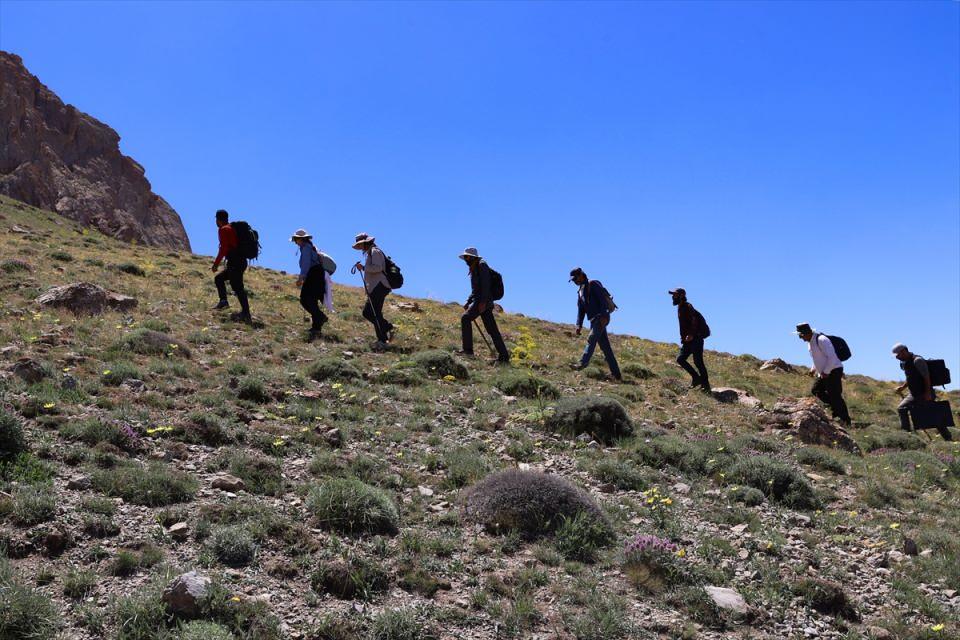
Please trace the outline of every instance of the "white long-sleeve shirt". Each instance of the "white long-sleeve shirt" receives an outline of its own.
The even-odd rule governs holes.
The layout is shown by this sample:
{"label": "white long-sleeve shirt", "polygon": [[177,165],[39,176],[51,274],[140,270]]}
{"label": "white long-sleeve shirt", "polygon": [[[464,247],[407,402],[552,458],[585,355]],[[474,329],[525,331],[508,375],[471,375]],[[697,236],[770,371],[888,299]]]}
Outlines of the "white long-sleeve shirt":
{"label": "white long-sleeve shirt", "polygon": [[808,346],[814,364],[814,368],[820,376],[825,376],[835,369],[842,367],[842,363],[837,356],[833,345],[828,336],[820,333],[815,333],[813,338],[809,341]]}

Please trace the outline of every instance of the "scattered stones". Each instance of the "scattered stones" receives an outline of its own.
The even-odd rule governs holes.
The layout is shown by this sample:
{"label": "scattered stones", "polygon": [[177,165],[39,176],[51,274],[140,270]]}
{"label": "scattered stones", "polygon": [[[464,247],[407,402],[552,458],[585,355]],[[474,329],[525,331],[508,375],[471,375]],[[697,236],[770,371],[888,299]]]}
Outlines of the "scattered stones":
{"label": "scattered stones", "polygon": [[794,367],[783,360],[779,358],[772,358],[774,359],[767,360],[762,363],[759,368],[766,371],[777,371],[789,373],[793,373],[796,369]]}
{"label": "scattered stones", "polygon": [[131,378],[123,381],[120,386],[135,393],[140,393],[146,390],[146,385],[144,381],[135,378]]}
{"label": "scattered stones", "polygon": [[28,384],[36,384],[43,380],[48,374],[46,370],[42,364],[30,358],[25,357],[19,359],[13,366],[11,370],[13,374]]}
{"label": "scattered stones", "polygon": [[417,487],[419,495],[426,497],[433,497],[434,493],[433,489],[422,485]]}
{"label": "scattered stones", "polygon": [[53,288],[38,297],[36,301],[39,305],[44,306],[67,309],[77,315],[98,315],[109,309],[119,311],[127,311],[136,307],[139,302],[134,298],[109,291],[95,284],[84,282],[79,282]]}
{"label": "scattered stones", "polygon": [[212,487],[218,489],[234,493],[245,488],[245,484],[243,480],[235,476],[227,474],[223,474],[215,477],[212,482]]}
{"label": "scattered stones", "polygon": [[195,571],[190,571],[175,578],[162,593],[162,600],[166,605],[168,613],[177,616],[192,618],[198,616],[201,611],[200,603],[207,594],[211,580],[206,576],[199,574]]}

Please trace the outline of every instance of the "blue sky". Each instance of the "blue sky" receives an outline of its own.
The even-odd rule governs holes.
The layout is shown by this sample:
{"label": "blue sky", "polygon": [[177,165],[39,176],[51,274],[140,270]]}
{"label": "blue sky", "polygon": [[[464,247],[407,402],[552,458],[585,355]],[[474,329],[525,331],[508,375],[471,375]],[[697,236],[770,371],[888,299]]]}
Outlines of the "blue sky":
{"label": "blue sky", "polygon": [[[854,352],[848,370],[892,379],[900,373],[888,349],[899,340],[925,355],[945,357],[960,378],[960,8],[956,2],[398,3],[88,3],[2,2],[0,6],[0,48],[20,54],[30,70],[63,98],[118,130],[123,151],[143,164],[155,189],[181,214],[196,252],[215,253],[214,210],[223,207],[261,230],[266,266],[292,270],[296,259],[289,233],[305,226],[344,267],[356,258],[349,245],[355,232],[372,232],[405,270],[407,295],[462,301],[468,286],[458,251],[474,244],[506,278],[506,308],[563,322],[575,319],[575,296],[566,274],[576,264],[606,284],[620,305],[611,329],[674,342],[677,322],[666,289],[684,285],[713,328],[709,348],[805,362],[805,347],[789,332],[801,320],[848,339]],[[336,279],[352,282],[345,268]]]}

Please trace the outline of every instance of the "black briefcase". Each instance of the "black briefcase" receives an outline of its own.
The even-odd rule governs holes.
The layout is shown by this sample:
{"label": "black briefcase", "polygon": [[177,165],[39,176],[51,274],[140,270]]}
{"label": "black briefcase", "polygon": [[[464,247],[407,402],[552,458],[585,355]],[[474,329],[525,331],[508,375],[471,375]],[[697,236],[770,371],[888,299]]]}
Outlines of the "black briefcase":
{"label": "black briefcase", "polygon": [[909,411],[914,429],[920,429],[950,427],[955,426],[954,418],[948,401],[942,400],[943,401],[921,402],[916,403]]}

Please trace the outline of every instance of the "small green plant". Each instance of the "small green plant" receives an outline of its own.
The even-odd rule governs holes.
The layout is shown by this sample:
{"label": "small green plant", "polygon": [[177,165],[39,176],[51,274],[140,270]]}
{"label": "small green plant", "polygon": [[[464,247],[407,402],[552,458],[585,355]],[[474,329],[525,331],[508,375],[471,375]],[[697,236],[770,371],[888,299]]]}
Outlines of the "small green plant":
{"label": "small green plant", "polygon": [[638,379],[650,379],[658,377],[653,371],[646,367],[637,363],[626,363],[621,368],[622,373],[633,376]]}
{"label": "small green plant", "polygon": [[367,534],[397,534],[399,526],[399,517],[394,503],[385,492],[353,478],[334,478],[324,482],[310,490],[307,499],[306,506],[315,517],[319,526],[326,529],[352,535]]}
{"label": "small green plant", "polygon": [[121,498],[128,503],[154,507],[191,501],[197,489],[197,482],[191,475],[170,469],[157,462],[145,467],[135,466],[125,466],[95,472],[91,478],[93,487],[107,495]]}
{"label": "small green plant", "polygon": [[81,599],[92,593],[96,586],[97,582],[97,573],[88,570],[70,569],[63,577],[63,591],[64,595],[72,599]]}
{"label": "small green plant", "polygon": [[311,366],[309,366],[306,373],[312,379],[318,381],[335,380],[344,381],[358,379],[361,377],[359,370],[351,364],[340,359],[330,358],[315,361]]}
{"label": "small green plant", "polygon": [[765,495],[788,506],[800,509],[812,509],[817,507],[820,502],[810,484],[803,474],[792,467],[767,456],[758,455],[743,457],[732,465],[726,477],[729,481],[750,486],[762,491]]}
{"label": "small green plant", "polygon": [[180,625],[176,632],[176,640],[236,640],[230,629],[217,622],[202,620],[192,620],[184,623]]}
{"label": "small green plant", "polygon": [[793,592],[802,598],[806,604],[821,613],[829,615],[839,616],[852,621],[857,621],[861,618],[855,607],[839,584],[820,579],[807,578],[795,583],[792,587]]}
{"label": "small green plant", "polygon": [[103,369],[100,378],[101,383],[107,386],[118,386],[128,379],[142,379],[142,373],[133,365],[126,362],[114,362]]}
{"label": "small green plant", "polygon": [[0,638],[15,640],[52,640],[56,635],[60,618],[58,610],[50,599],[19,581],[8,561],[0,556]]}
{"label": "small green plant", "polygon": [[374,616],[370,625],[369,640],[435,640],[437,636],[431,626],[421,621],[416,610],[408,608],[409,609],[387,609]]}
{"label": "small green plant", "polygon": [[485,457],[474,447],[459,447],[444,454],[442,459],[446,474],[445,485],[451,488],[459,488],[475,482],[488,473],[489,469],[489,464]]}
{"label": "small green plant", "polygon": [[558,398],[560,394],[559,389],[551,382],[528,371],[520,370],[510,370],[499,375],[494,382],[495,386],[507,395],[534,399],[542,397],[552,399]]}
{"label": "small green plant", "polygon": [[796,455],[797,461],[801,464],[811,466],[817,469],[834,473],[838,475],[846,475],[846,468],[842,461],[832,454],[824,450],[813,447],[806,447],[797,451]]}
{"label": "small green plant", "polygon": [[49,257],[54,260],[64,262],[71,262],[74,260],[74,256],[67,252],[63,251],[54,251],[49,254]]}
{"label": "small green plant", "polygon": [[21,526],[33,526],[53,519],[57,510],[57,502],[56,495],[51,491],[51,487],[42,485],[17,486],[13,491],[10,507],[10,516],[13,522]]}
{"label": "small green plant", "polygon": [[208,546],[218,561],[225,565],[233,567],[246,566],[252,562],[257,552],[257,544],[249,529],[241,525],[228,525],[214,528],[207,542]]}
{"label": "small green plant", "polygon": [[11,461],[19,455],[27,451],[27,446],[23,431],[22,423],[18,417],[2,408],[0,408],[0,464]]}
{"label": "small green plant", "polygon": [[452,376],[457,379],[461,380],[469,378],[469,373],[466,367],[448,352],[439,350],[430,350],[414,353],[410,361],[432,378],[442,378],[446,376]]}
{"label": "small green plant", "polygon": [[623,564],[624,572],[635,586],[647,592],[657,593],[663,590],[689,581],[689,573],[686,566],[684,550],[668,540],[654,535],[638,535],[626,542],[623,551]]}
{"label": "small green plant", "polygon": [[242,479],[245,485],[245,489],[253,493],[264,495],[282,495],[283,477],[280,463],[275,459],[245,451],[241,449],[232,449],[220,453],[214,463],[215,467],[228,469],[229,473]]}
{"label": "small green plant", "polygon": [[8,274],[26,272],[30,272],[34,270],[31,264],[25,261],[16,259],[7,259],[0,262],[0,270]]}
{"label": "small green plant", "polygon": [[345,560],[332,560],[322,561],[311,577],[312,588],[319,593],[329,593],[340,599],[348,600],[355,599],[368,600],[377,594],[385,592],[390,586],[390,575],[376,562],[356,556],[351,556]]}
{"label": "small green plant", "polygon": [[254,377],[248,377],[241,381],[237,388],[237,395],[239,399],[259,404],[264,404],[272,401],[272,397],[266,389],[264,382],[260,378]]}
{"label": "small green plant", "polygon": [[556,549],[568,560],[576,560],[586,562],[591,562],[596,559],[599,550],[611,544],[614,538],[612,531],[607,524],[592,517],[582,511],[571,517],[564,517],[560,525],[556,530],[554,542]]}
{"label": "small green plant", "polygon": [[146,276],[146,272],[142,267],[130,262],[126,262],[112,266],[116,271],[140,277]]}

